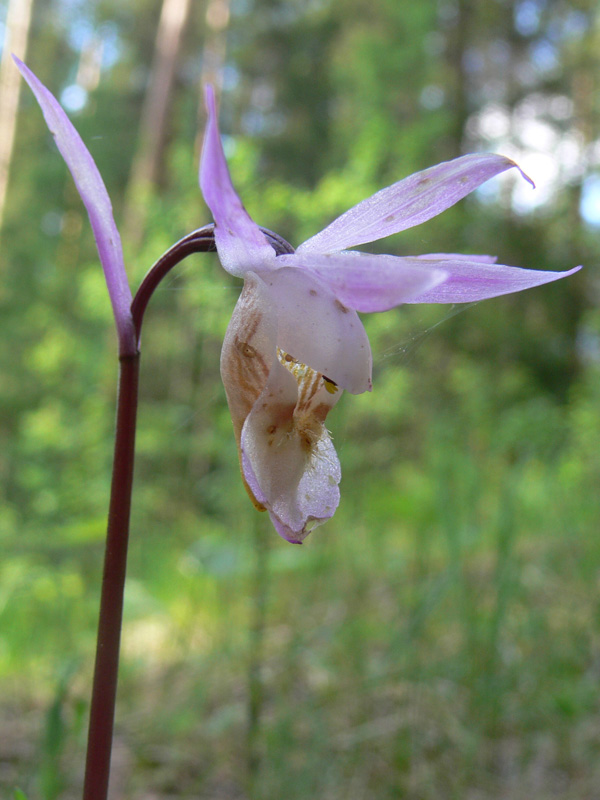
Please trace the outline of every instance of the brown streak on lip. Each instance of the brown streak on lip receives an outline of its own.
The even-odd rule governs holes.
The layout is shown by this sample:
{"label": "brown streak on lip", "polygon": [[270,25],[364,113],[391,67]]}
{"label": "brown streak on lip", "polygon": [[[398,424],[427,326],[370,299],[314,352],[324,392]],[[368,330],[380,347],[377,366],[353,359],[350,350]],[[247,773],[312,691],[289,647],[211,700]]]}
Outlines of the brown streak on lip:
{"label": "brown streak on lip", "polygon": [[323,424],[317,419],[313,413],[304,413],[294,418],[294,428],[299,440],[301,446],[307,456],[311,456],[319,440],[323,434]]}
{"label": "brown streak on lip", "polygon": [[247,358],[253,358],[256,356],[257,352],[255,348],[247,342],[241,341],[236,336],[235,343],[236,347],[241,354]]}
{"label": "brown streak on lip", "polygon": [[331,408],[327,403],[321,403],[315,407],[312,412],[315,418],[319,420],[322,424],[324,422]]}
{"label": "brown streak on lip", "polygon": [[[246,341],[250,341],[255,334],[260,323],[262,321],[263,315],[254,308],[252,316],[246,315],[244,322],[247,324],[243,325],[244,329],[244,333]],[[236,339],[238,338],[236,335]]]}
{"label": "brown streak on lip", "polygon": [[345,314],[349,312],[350,309],[345,306],[336,298],[334,301],[336,308],[340,311]]}

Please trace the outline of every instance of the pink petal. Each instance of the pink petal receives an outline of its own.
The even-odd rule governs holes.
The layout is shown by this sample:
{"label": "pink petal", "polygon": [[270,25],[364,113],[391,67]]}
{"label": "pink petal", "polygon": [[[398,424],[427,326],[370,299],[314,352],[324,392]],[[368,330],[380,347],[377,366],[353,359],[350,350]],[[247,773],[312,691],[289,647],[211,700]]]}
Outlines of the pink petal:
{"label": "pink petal", "polygon": [[409,301],[440,284],[446,279],[446,273],[438,269],[427,269],[403,258],[387,255],[374,255],[353,251],[347,251],[342,253],[326,255],[312,254],[287,255],[279,257],[278,261],[305,270],[322,281],[343,305],[361,312],[379,312],[387,310]]}
{"label": "pink petal", "polygon": [[531,288],[569,276],[582,268],[579,266],[564,272],[533,270],[495,264],[491,264],[487,261],[460,260],[462,256],[457,256],[455,260],[437,260],[421,258],[414,259],[415,266],[428,264],[447,273],[448,277],[445,282],[427,291],[408,302],[415,303],[454,303],[473,302]]}
{"label": "pink petal", "polygon": [[265,267],[275,259],[275,253],[256,223],[249,216],[233,186],[222,147],[218,123],[214,94],[211,86],[206,86],[205,95],[208,117],[202,153],[200,171],[200,184],[204,198],[212,213],[215,221],[215,240],[220,260],[224,268],[232,274],[240,276],[247,271]]}
{"label": "pink petal", "polygon": [[89,215],[113,310],[119,339],[121,354],[137,352],[135,334],[130,311],[132,297],[125,270],[120,237],[114,219],[110,199],[100,174],[89,152],[59,103],[23,62],[13,55],[14,61],[33,92],[42,110],[47,126],[54,137],[58,148],[72,175],[79,193]]}
{"label": "pink petal", "polygon": [[[255,498],[268,509],[277,531],[287,540],[293,543],[301,543],[315,525],[325,521],[333,515],[339,502],[340,465],[329,435],[323,426],[320,436],[308,450],[303,438],[294,426],[293,411],[298,401],[298,387],[290,372],[274,361],[267,385],[255,404],[244,425],[241,438],[242,464],[245,479]],[[336,401],[322,389],[329,403]]]}
{"label": "pink petal", "polygon": [[391,235],[424,222],[439,214],[456,203],[489,179],[513,167],[517,168],[526,179],[533,184],[514,162],[506,157],[494,154],[470,154],[416,173],[378,192],[341,215],[322,231],[298,247],[298,253],[327,253],[339,251]]}
{"label": "pink petal", "polygon": [[259,273],[271,295],[278,318],[277,344],[283,350],[353,394],[361,393],[371,389],[371,351],[367,335],[357,313],[343,304],[330,292],[325,284],[305,270],[285,267],[272,271]]}

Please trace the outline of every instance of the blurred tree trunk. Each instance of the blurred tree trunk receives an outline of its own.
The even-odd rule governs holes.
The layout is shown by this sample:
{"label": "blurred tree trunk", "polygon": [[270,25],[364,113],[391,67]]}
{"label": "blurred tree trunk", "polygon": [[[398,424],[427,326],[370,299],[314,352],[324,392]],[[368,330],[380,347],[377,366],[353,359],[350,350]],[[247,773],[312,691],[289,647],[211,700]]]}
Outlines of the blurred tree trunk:
{"label": "blurred tree trunk", "polygon": [[5,35],[0,70],[0,231],[2,226],[16,126],[16,122],[21,83],[21,77],[11,57],[13,53],[23,60],[25,57],[31,20],[32,0],[9,0]]}
{"label": "blurred tree trunk", "polygon": [[203,55],[202,72],[202,84],[210,83],[219,91],[222,86],[222,75],[226,50],[226,30],[230,17],[230,0],[212,0],[208,3],[205,17],[207,30]]}
{"label": "blurred tree trunk", "polygon": [[156,37],[152,68],[140,120],[139,143],[133,163],[127,192],[124,229],[126,240],[138,245],[143,235],[146,213],[146,202],[158,174],[163,149],[176,66],[180,51],[183,31],[190,12],[190,0],[163,0],[161,14]]}
{"label": "blurred tree trunk", "polygon": [[196,153],[199,157],[202,143],[205,119],[203,94],[204,87],[207,83],[213,86],[218,97],[222,88],[223,78],[223,71],[226,53],[226,32],[230,18],[230,0],[209,0],[205,16],[206,30],[203,54],[200,94],[200,100],[198,108],[198,132],[195,145]]}
{"label": "blurred tree trunk", "polygon": [[465,68],[465,55],[470,43],[471,27],[471,10],[469,0],[458,0],[455,9],[455,17],[448,33],[448,75],[452,114],[452,122],[449,128],[449,149],[448,158],[454,158],[462,155],[462,146],[465,129],[469,113],[469,95],[468,78]]}

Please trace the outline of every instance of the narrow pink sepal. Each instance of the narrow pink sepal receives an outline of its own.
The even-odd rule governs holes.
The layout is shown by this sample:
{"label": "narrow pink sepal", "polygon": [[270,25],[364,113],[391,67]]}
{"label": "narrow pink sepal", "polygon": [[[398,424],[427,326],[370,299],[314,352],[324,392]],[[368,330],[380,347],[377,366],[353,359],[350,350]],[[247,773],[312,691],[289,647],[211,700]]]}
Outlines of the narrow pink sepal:
{"label": "narrow pink sepal", "polygon": [[580,266],[562,272],[527,269],[496,264],[485,261],[478,262],[470,259],[460,260],[462,256],[455,256],[452,260],[414,259],[415,264],[429,265],[445,272],[448,276],[446,281],[408,301],[410,303],[460,303],[473,302],[520,291],[535,287],[567,277],[580,270]]}
{"label": "narrow pink sepal", "polygon": [[511,168],[517,168],[523,177],[533,185],[531,179],[509,158],[495,154],[470,154],[437,165],[412,175],[378,192],[347,211],[319,233],[302,244],[298,249],[298,253],[329,253],[343,250],[388,236],[422,223],[436,216],[456,203],[491,178]]}
{"label": "narrow pink sepal", "polygon": [[25,64],[13,55],[14,61],[33,92],[42,110],[47,126],[54,137],[58,148],[71,173],[81,198],[87,210],[94,235],[112,306],[117,330],[121,355],[134,354],[137,350],[135,333],[130,309],[132,297],[125,270],[120,236],[114,220],[111,202],[104,183],[90,153],[64,111],[56,99]]}
{"label": "narrow pink sepal", "polygon": [[275,253],[258,226],[249,216],[233,186],[222,146],[218,123],[214,93],[211,86],[205,86],[205,97],[208,117],[201,158],[199,179],[202,193],[215,221],[215,240],[221,265],[232,274],[241,276],[248,271],[268,268],[275,260]]}

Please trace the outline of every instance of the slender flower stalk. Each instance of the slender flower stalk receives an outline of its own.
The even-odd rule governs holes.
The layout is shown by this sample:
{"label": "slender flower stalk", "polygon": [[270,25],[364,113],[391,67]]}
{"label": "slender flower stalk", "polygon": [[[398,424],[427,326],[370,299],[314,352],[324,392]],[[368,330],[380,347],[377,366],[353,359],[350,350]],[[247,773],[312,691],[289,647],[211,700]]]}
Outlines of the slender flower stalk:
{"label": "slender flower stalk", "polygon": [[119,384],[113,469],[102,585],[96,655],[90,712],[87,754],[83,796],[84,800],[103,800],[107,797],[113,733],[127,558],[133,477],[139,376],[139,353],[129,356],[122,356],[120,360]]}
{"label": "slender flower stalk", "polygon": [[93,159],[59,103],[27,67],[15,57],[16,64],[35,95],[89,215],[115,319],[120,363],[115,446],[83,800],[106,800],[108,791],[133,481],[141,331],[144,314],[151,295],[166,273],[190,253],[216,250],[225,270],[244,279],[244,286],[226,334],[221,357],[221,369],[237,442],[243,481],[256,508],[268,511],[277,532],[290,542],[301,543],[313,527],[331,518],[339,502],[340,465],[324,421],[345,388],[354,395],[371,389],[371,350],[357,312],[380,312],[406,302],[468,302],[533,287],[572,274],[577,268],[564,272],[544,272],[499,265],[489,256],[434,254],[408,258],[366,254],[348,249],[423,223],[460,200],[490,178],[518,165],[504,157],[491,154],[469,155],[410,176],[358,204],[296,250],[276,234],[258,226],[247,214],[232,184],[221,144],[213,92],[207,88],[208,121],[200,171],[201,188],[216,222],[182,238],[152,267],[133,299],[125,270],[122,249],[108,194]]}

